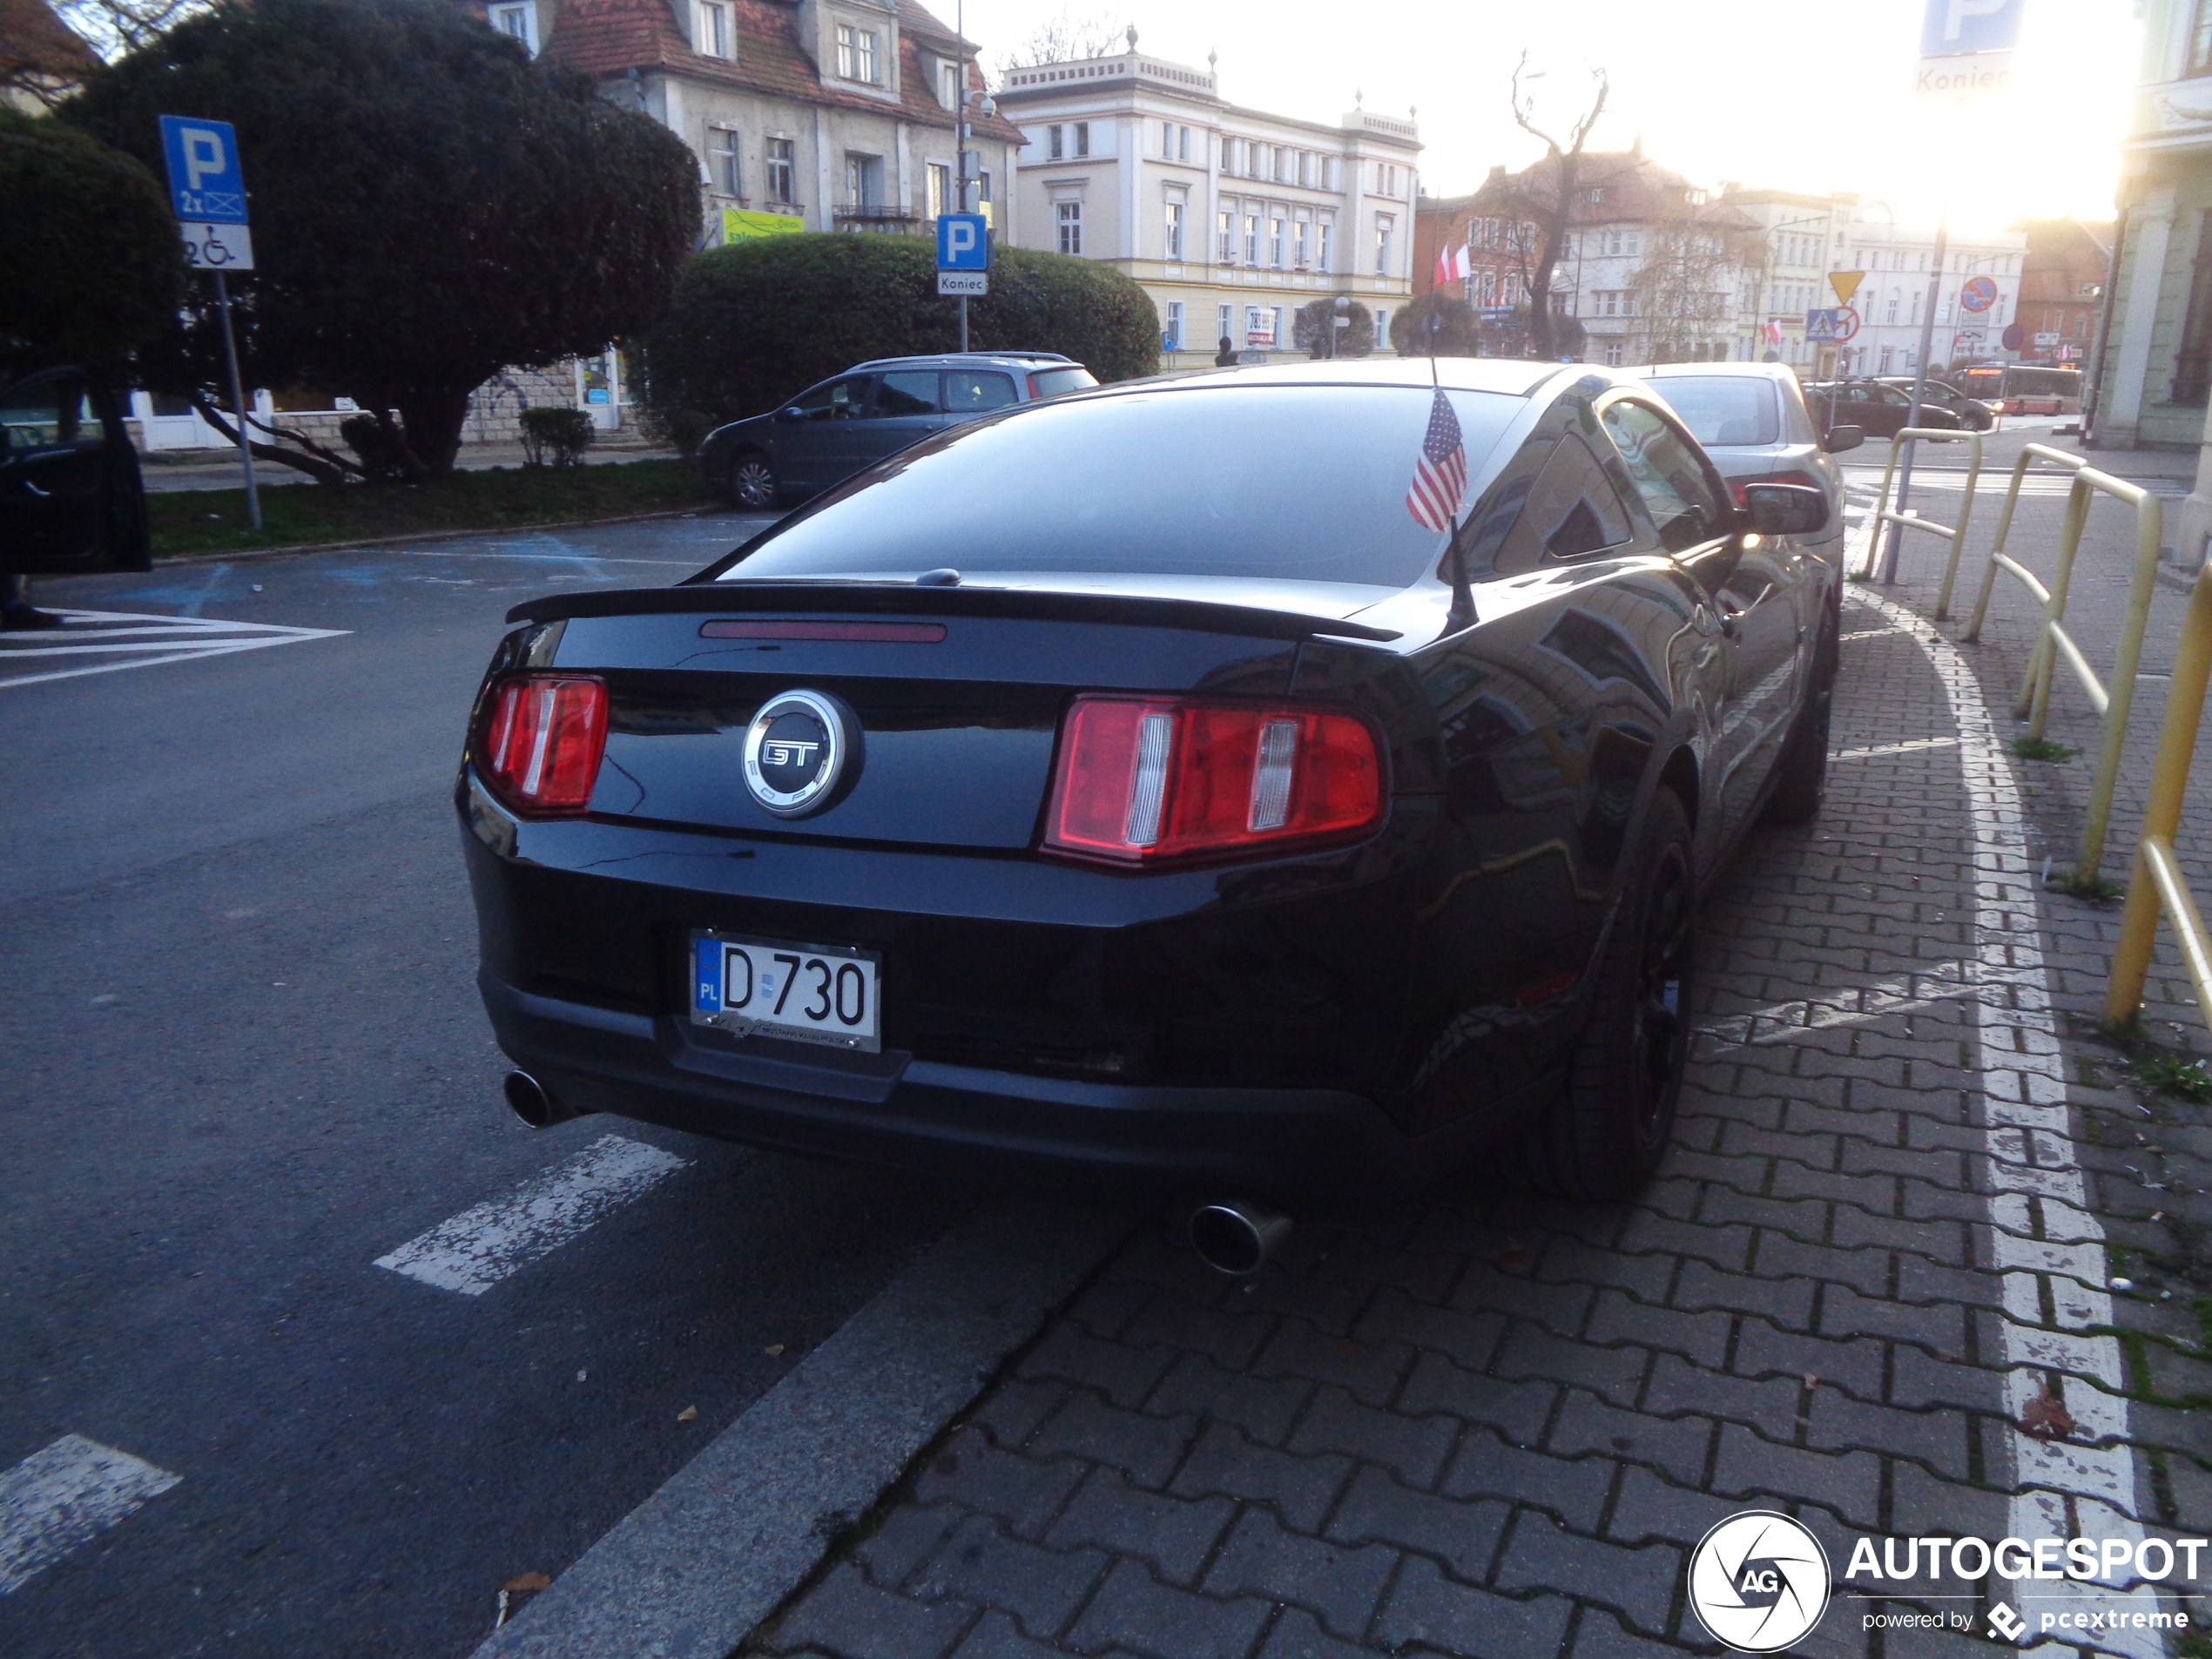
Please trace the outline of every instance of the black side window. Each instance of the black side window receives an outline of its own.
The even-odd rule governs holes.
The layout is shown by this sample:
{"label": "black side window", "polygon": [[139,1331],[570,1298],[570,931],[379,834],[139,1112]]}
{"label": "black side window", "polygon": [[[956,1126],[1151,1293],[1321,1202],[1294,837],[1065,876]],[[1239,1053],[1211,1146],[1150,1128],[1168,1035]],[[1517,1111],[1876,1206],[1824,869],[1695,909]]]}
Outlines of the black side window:
{"label": "black side window", "polygon": [[843,377],[813,388],[793,403],[812,420],[857,418],[867,401],[868,391],[876,377],[872,374],[858,374]]}
{"label": "black side window", "polygon": [[936,414],[941,411],[940,377],[935,371],[894,371],[882,374],[871,414],[878,418]]}
{"label": "black side window", "polygon": [[1622,399],[1609,405],[1602,416],[1607,432],[1625,465],[1668,552],[1683,552],[1725,532],[1731,516],[1708,476],[1701,455],[1673,426],[1649,407]]}
{"label": "black side window", "polygon": [[1498,550],[1494,573],[1510,576],[1533,570],[1547,561],[1575,558],[1625,544],[1633,538],[1629,515],[1595,455],[1581,437],[1571,433],[1561,437],[1535,477],[1515,523]]}

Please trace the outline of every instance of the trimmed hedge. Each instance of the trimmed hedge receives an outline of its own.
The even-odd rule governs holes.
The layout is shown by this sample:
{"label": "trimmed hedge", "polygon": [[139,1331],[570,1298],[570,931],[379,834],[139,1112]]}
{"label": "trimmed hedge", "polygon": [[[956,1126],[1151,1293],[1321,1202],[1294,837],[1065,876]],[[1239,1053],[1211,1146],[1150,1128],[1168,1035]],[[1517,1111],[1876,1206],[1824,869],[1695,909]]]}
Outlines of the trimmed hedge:
{"label": "trimmed hedge", "polygon": [[[952,351],[958,347],[957,300],[935,294],[934,241],[921,237],[832,232],[754,238],[697,254],[687,265],[668,311],[644,343],[646,401],[658,410],[702,409],[724,421],[764,413],[811,385],[867,359]],[[1103,382],[1157,372],[1161,325],[1150,298],[1135,282],[1111,267],[1078,258],[1001,246],[995,250],[989,295],[970,301],[970,349],[1054,351],[1085,364]]]}

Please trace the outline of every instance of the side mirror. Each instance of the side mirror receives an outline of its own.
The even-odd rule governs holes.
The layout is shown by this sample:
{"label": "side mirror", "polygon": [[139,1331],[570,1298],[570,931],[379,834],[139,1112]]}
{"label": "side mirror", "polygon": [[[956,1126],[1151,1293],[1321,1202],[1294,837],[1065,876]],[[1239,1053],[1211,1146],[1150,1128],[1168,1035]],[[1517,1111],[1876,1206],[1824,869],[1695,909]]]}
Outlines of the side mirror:
{"label": "side mirror", "polygon": [[1817,489],[1792,484],[1754,483],[1743,486],[1743,529],[1762,536],[1793,536],[1817,533],[1829,523],[1830,512],[1825,493]]}
{"label": "side mirror", "polygon": [[1840,424],[1830,428],[1822,440],[1820,448],[1827,454],[1838,454],[1860,447],[1864,441],[1863,428],[1854,424]]}
{"label": "side mirror", "polygon": [[795,423],[805,420],[805,412],[795,406],[779,408],[772,418],[779,423]]}

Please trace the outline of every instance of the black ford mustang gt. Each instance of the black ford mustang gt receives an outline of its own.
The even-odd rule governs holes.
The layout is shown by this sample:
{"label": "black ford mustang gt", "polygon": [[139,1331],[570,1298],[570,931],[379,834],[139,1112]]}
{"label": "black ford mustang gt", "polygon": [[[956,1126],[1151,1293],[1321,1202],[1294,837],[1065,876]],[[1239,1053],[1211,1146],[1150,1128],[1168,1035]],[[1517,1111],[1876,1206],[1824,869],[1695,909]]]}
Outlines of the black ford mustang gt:
{"label": "black ford mustang gt", "polygon": [[1753,484],[1739,507],[1696,443],[1649,387],[1586,367],[1449,359],[1395,361],[1274,368],[1099,389],[954,428],[885,461],[675,588],[551,597],[515,610],[475,706],[457,792],[482,936],[482,988],[523,1116],[538,1123],[600,1110],[768,1146],[918,1166],[1082,1176],[1167,1190],[1310,1206],[1420,1182],[1491,1148],[1539,1188],[1595,1199],[1634,1191],[1664,1152],[1684,1054],[1696,898],[1755,818],[1807,819],[1820,799],[1839,574],[1797,544],[1826,521],[1819,491]]}

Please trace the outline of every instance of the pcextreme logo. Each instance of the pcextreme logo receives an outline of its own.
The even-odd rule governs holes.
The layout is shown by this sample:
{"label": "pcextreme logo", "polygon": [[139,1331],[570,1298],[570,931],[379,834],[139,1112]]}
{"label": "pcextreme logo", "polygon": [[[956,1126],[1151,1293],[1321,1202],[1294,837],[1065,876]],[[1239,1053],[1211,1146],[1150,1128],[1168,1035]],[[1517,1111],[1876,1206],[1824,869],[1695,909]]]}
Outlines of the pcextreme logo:
{"label": "pcextreme logo", "polygon": [[[1858,1537],[1840,1582],[1832,1580],[1829,1559],[1818,1538],[1800,1521],[1777,1512],[1752,1510],[1732,1515],[1709,1530],[1691,1555],[1688,1571],[1688,1600],[1707,1632],[1731,1650],[1756,1654],[1776,1653],[1800,1641],[1820,1622],[1837,1588],[1861,1602],[1864,1629],[1972,1631],[1979,1615],[1988,1636],[2013,1646],[2032,1635],[2067,1637],[2134,1629],[2188,1629],[2189,1614],[2159,1595],[2190,1593],[2209,1541],[2202,1539],[2035,1538]],[[2008,1582],[1993,1607],[1981,1587],[1993,1575]],[[2037,1581],[2065,1582],[2047,1592]],[[1913,1605],[1924,1602],[1939,1605],[1933,1612]]]}

